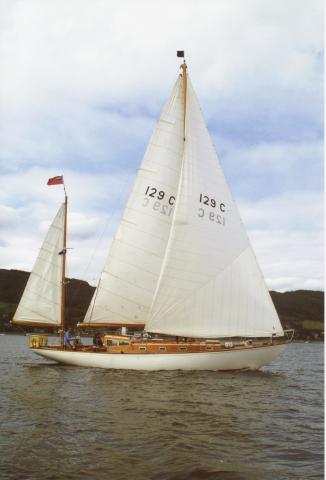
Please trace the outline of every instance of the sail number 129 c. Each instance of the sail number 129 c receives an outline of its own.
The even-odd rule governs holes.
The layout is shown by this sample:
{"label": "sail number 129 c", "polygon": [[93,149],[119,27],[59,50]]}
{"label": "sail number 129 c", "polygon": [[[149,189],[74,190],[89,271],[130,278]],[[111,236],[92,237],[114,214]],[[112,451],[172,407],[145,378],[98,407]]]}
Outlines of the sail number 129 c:
{"label": "sail number 129 c", "polygon": [[214,209],[216,210],[208,212],[204,210],[206,209],[200,207],[198,210],[198,217],[202,218],[206,218],[213,222],[223,226],[225,226],[225,217],[219,213],[225,214],[225,204],[217,202],[215,199],[201,193],[199,197],[199,203]]}
{"label": "sail number 129 c", "polygon": [[147,186],[145,192],[145,196],[143,200],[142,206],[151,208],[155,211],[159,212],[162,215],[171,216],[174,208],[175,200],[175,196],[166,194],[166,192],[155,187]]}
{"label": "sail number 129 c", "polygon": [[[162,190],[158,190],[157,188],[148,186],[145,192],[145,195],[150,196],[148,197],[156,198],[159,200],[163,200],[165,196],[165,192]],[[175,201],[175,197],[171,195],[167,200],[169,205],[173,206]]]}

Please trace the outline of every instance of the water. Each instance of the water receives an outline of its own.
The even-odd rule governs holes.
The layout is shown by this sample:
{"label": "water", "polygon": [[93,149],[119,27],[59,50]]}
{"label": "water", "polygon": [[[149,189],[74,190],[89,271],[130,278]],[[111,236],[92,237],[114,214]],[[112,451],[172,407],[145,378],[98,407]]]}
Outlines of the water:
{"label": "water", "polygon": [[271,365],[258,372],[227,373],[205,372],[164,372],[110,371],[61,366],[48,362],[27,349],[27,337],[5,335],[0,337],[0,476],[1,480],[84,480],[120,479],[183,480],[211,479],[224,480],[248,480],[323,479],[323,344],[293,344]]}

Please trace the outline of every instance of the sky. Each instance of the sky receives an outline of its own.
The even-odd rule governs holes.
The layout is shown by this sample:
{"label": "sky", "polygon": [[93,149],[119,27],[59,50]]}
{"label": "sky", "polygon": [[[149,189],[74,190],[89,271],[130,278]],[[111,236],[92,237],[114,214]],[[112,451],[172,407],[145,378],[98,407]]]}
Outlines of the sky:
{"label": "sky", "polygon": [[273,290],[323,290],[323,81],[324,13],[323,0],[155,0],[55,0],[0,0],[0,63],[2,67],[0,86],[0,268],[31,270],[47,229],[63,199],[62,186],[49,187],[45,184],[50,177],[63,174],[69,198],[69,234],[68,277],[83,279],[95,285],[98,279],[138,168],[161,110],[179,73],[180,59],[176,59],[176,50],[185,50],[189,73],[229,185],[237,204],[268,287]]}

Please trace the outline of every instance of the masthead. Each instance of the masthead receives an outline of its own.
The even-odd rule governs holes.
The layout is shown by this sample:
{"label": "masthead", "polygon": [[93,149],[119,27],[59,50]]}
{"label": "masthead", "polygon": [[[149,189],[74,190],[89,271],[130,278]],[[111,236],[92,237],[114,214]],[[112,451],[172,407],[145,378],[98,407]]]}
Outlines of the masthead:
{"label": "masthead", "polygon": [[184,50],[180,51],[177,51],[177,57],[181,58],[185,59],[184,60],[183,64],[186,65],[185,56]]}

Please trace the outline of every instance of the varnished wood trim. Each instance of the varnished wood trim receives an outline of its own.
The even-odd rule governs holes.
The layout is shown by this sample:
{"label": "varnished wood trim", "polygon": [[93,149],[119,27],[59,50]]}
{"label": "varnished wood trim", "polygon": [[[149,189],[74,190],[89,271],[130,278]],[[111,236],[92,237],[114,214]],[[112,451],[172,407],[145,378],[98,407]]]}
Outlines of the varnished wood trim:
{"label": "varnished wood trim", "polygon": [[117,323],[96,323],[90,322],[88,323],[82,322],[77,324],[77,327],[86,328],[92,328],[90,327],[99,328],[109,328],[114,329],[124,327],[135,330],[138,329],[144,329],[145,325],[145,324],[141,323],[137,324]]}
{"label": "varnished wood trim", "polygon": [[29,326],[44,327],[60,328],[60,325],[58,324],[35,322],[29,322],[16,320],[12,320],[12,322],[11,323],[19,325]]}
{"label": "varnished wood trim", "polygon": [[71,352],[77,352],[100,353],[105,355],[109,354],[116,355],[124,354],[131,355],[146,355],[150,354],[161,355],[177,354],[181,355],[198,354],[226,353],[227,354],[236,351],[259,349],[272,348],[286,343],[288,342],[279,342],[281,343],[269,344],[261,344],[247,346],[241,345],[236,345],[232,348],[226,348],[221,345],[214,345],[213,350],[208,351],[205,349],[205,345],[198,343],[187,345],[187,350],[182,350],[178,349],[178,344],[164,343],[166,347],[165,351],[160,350],[160,346],[164,344],[136,343],[125,345],[115,345],[107,347],[96,347],[89,345],[81,345],[70,349],[66,349],[61,346],[53,346],[39,347],[49,350],[67,350]]}

